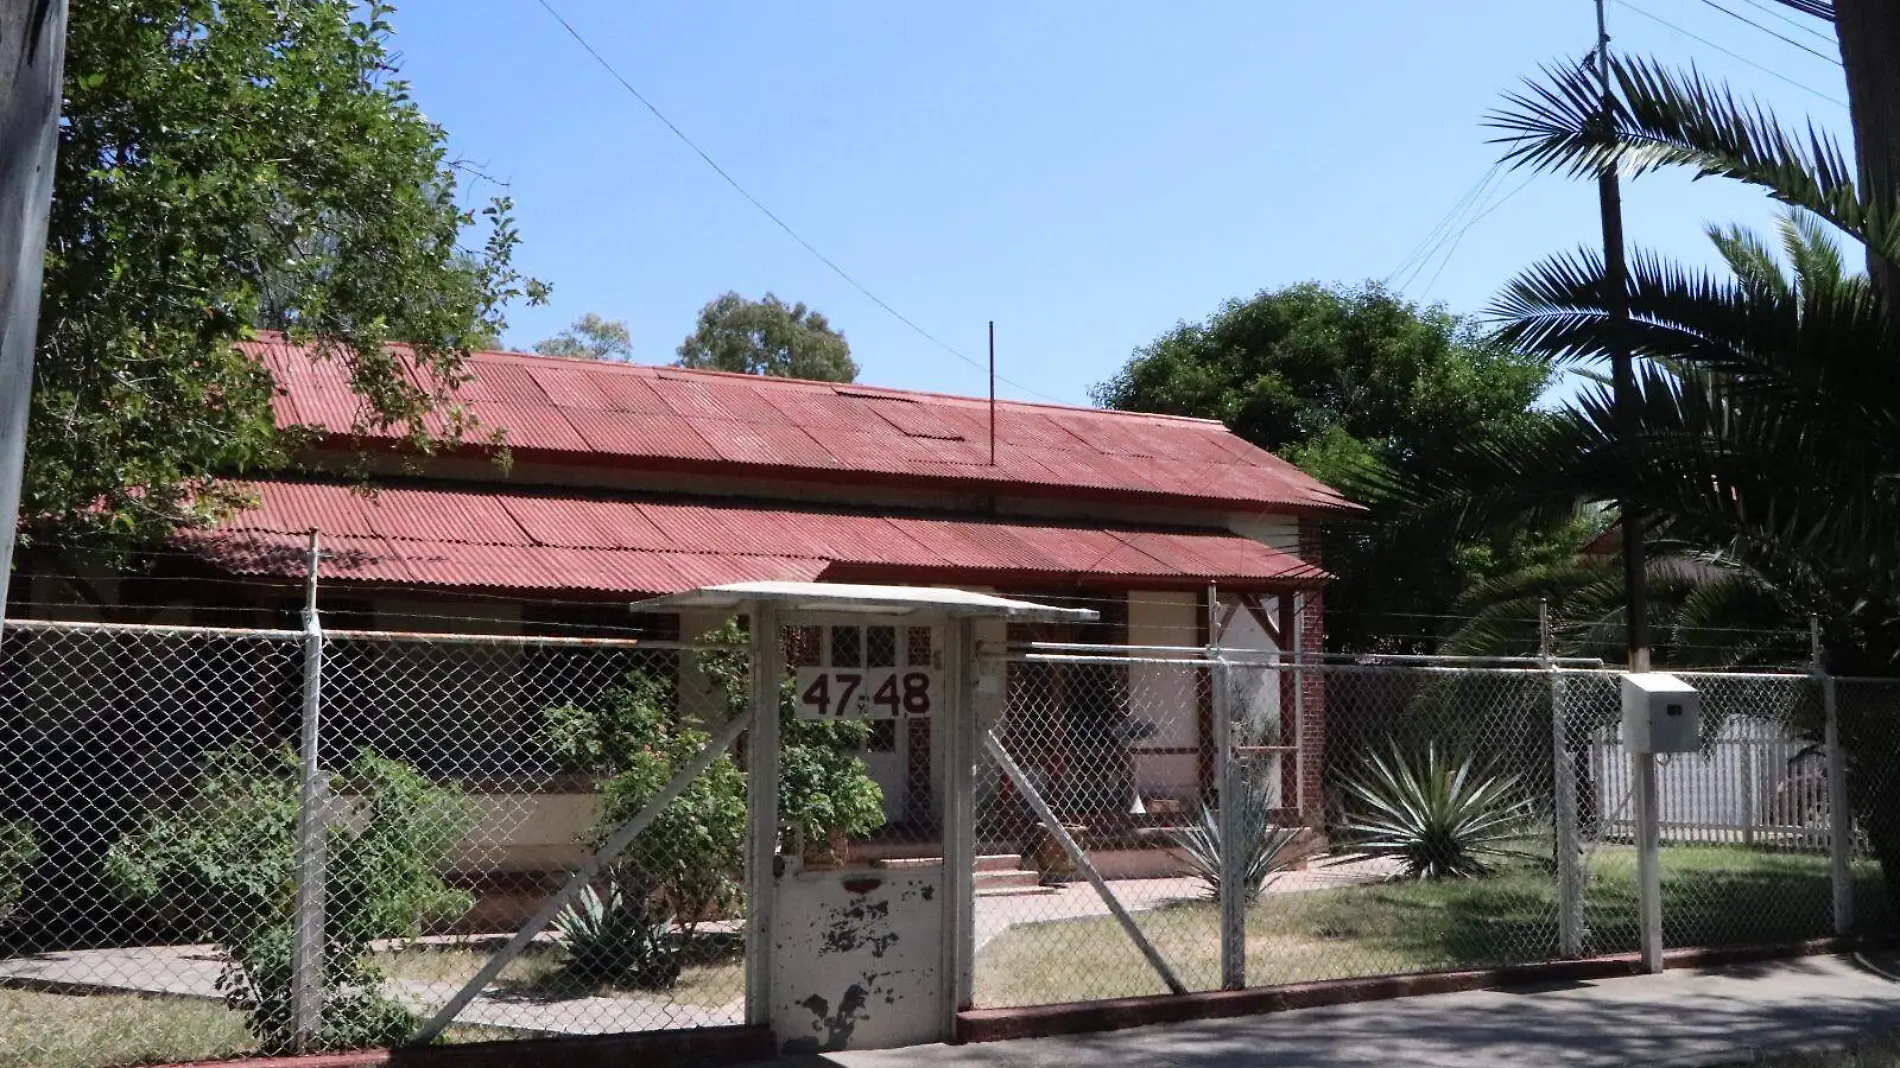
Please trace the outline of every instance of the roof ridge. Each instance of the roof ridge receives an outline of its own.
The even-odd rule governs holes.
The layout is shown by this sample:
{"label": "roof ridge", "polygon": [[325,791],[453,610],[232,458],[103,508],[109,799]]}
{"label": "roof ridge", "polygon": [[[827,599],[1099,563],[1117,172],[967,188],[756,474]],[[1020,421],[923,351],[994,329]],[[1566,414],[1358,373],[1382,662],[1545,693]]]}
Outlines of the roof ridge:
{"label": "roof ridge", "polygon": [[[844,382],[753,374],[629,361],[596,360],[584,357],[547,355],[510,349],[473,349],[470,358],[503,357],[507,359],[578,366],[597,371],[659,377],[661,372],[686,376],[734,380],[774,388],[808,388],[820,391],[833,391],[840,387],[902,398],[930,398],[980,407],[988,405],[988,398],[934,390],[911,389],[860,382]],[[1225,427],[1221,420],[1167,413],[1145,412],[1060,402],[997,398],[998,405],[1117,418],[1132,418]],[[299,344],[277,330],[258,330],[254,342],[287,345]]]}

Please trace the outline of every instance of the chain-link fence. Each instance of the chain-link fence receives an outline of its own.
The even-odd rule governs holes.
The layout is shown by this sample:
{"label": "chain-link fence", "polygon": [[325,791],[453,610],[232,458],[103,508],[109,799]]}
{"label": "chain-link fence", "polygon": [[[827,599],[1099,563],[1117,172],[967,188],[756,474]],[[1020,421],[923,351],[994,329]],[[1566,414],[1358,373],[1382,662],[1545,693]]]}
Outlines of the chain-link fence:
{"label": "chain-link fence", "polygon": [[0,1044],[2,1061],[85,1065],[222,1057],[248,1052],[395,1046],[440,1032],[450,1041],[619,1032],[738,1023],[743,1020],[747,780],[731,749],[747,704],[743,649],[652,641],[424,636],[43,623],[9,622],[0,656]]}
{"label": "chain-link fence", "polygon": [[[951,726],[930,713],[960,667],[945,658],[944,628],[860,620],[785,627],[778,717],[765,737],[781,768],[774,827],[749,791],[749,709],[772,691],[752,684],[744,633],[733,626],[696,643],[10,622],[0,655],[0,1062],[97,1066],[287,1050],[645,1031],[762,1021],[748,988],[748,939],[759,937],[746,889],[762,855],[790,872],[843,867],[922,887],[942,868],[949,823],[967,815],[974,870],[943,874],[933,891],[967,878],[975,1003],[991,1007],[1506,965],[1638,950],[1645,923],[1630,755],[1621,744],[1621,675],[1576,661],[1329,660],[1193,648],[1034,645],[979,661],[975,794],[960,806],[945,746]],[[1900,782],[1885,756],[1900,737],[1900,682],[1724,672],[1683,676],[1704,696],[1702,748],[1657,762],[1661,928],[1667,947],[1784,942],[1891,923],[1883,866],[1900,862]]]}
{"label": "chain-link fence", "polygon": [[[1006,707],[978,806],[997,850],[1015,849],[1043,870],[1042,895],[978,905],[977,1004],[988,1007],[1497,966],[1638,951],[1645,923],[1630,753],[1621,745],[1622,674],[1585,663],[1529,659],[1480,662],[1403,658],[1354,662],[1151,648],[1125,654],[1042,645],[1012,654]],[[1838,683],[1810,674],[1691,673],[1681,676],[1703,695],[1701,750],[1657,759],[1661,939],[1668,948],[1780,943],[1878,927],[1890,914],[1877,860],[1891,774],[1884,759],[1900,718],[1900,681],[1848,680]],[[1830,764],[1847,760],[1855,820],[1837,827]],[[1056,841],[1049,820],[1061,822],[1075,849]],[[1223,814],[1223,786],[1235,800]]]}

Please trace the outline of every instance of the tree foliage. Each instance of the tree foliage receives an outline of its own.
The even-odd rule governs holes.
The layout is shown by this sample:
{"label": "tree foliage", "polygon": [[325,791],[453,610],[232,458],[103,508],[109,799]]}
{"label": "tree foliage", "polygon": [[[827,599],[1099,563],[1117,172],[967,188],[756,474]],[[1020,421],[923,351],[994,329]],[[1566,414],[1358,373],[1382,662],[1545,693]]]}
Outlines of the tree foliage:
{"label": "tree foliage", "polygon": [[700,311],[695,330],[678,347],[678,362],[681,367],[837,382],[854,382],[859,371],[844,335],[830,326],[825,316],[801,303],[788,305],[770,292],[757,302],[730,291],[706,304]]}
{"label": "tree foliage", "polygon": [[[1204,323],[1183,323],[1137,351],[1121,372],[1092,391],[1095,401],[1108,407],[1220,419],[1241,437],[1294,463],[1321,480],[1339,484],[1366,467],[1389,472],[1411,471],[1471,440],[1494,440],[1542,421],[1532,407],[1549,379],[1547,363],[1483,335],[1473,324],[1438,308],[1421,309],[1374,285],[1353,289],[1304,284],[1226,302]],[[1490,529],[1452,533],[1445,524],[1410,521],[1397,509],[1376,508],[1365,521],[1332,525],[1324,544],[1326,567],[1340,578],[1328,592],[1328,642],[1338,649],[1366,649],[1382,642],[1381,635],[1434,635],[1441,616],[1469,583],[1554,551],[1547,529],[1503,520]]]}
{"label": "tree foliage", "polygon": [[630,329],[623,320],[611,320],[591,312],[583,315],[558,334],[534,344],[534,351],[542,355],[619,362],[632,360],[633,346]]}
{"label": "tree foliage", "polygon": [[[510,261],[518,239],[505,198],[472,213],[458,203],[457,171],[444,150],[444,133],[416,107],[389,51],[388,6],[336,0],[100,0],[72,6],[22,510],[31,536],[152,535],[229,506],[211,476],[283,463],[286,441],[273,425],[271,376],[231,347],[258,327],[284,330],[347,368],[363,427],[394,428],[421,444],[432,437],[424,416],[447,409],[468,348],[498,334],[511,298],[540,299],[545,287],[517,273]],[[412,344],[415,375],[384,347],[391,340]],[[478,247],[464,246],[471,228],[487,230]],[[450,414],[446,434],[463,424]]]}

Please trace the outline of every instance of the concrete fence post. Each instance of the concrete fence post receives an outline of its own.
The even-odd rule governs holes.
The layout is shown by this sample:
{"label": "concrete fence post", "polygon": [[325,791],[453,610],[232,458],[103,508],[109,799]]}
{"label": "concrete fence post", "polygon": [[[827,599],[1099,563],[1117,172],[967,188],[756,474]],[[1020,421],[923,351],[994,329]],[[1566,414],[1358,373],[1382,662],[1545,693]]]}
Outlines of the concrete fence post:
{"label": "concrete fence post", "polygon": [[1845,935],[1854,928],[1854,902],[1851,865],[1853,842],[1853,813],[1849,796],[1845,753],[1840,737],[1837,681],[1824,667],[1818,617],[1811,615],[1809,620],[1811,668],[1819,683],[1824,715],[1824,743],[1827,777],[1826,783],[1829,832],[1833,927],[1836,935]]}

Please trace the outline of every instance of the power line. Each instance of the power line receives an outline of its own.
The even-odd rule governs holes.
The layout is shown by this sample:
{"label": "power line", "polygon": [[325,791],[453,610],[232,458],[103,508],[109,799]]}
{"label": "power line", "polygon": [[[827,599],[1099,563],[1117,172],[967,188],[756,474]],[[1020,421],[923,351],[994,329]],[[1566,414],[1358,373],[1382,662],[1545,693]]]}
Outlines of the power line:
{"label": "power line", "polygon": [[[744,186],[659,109],[629,81],[570,23],[546,0],[537,0],[540,6],[616,81],[727,184],[794,241],[854,289],[921,337],[974,368],[988,373],[987,365],[964,354],[925,329],[880,297],[814,245]],[[999,375],[998,379],[1024,392],[1058,404],[1069,403]]]}
{"label": "power line", "polygon": [[1523,181],[1496,199],[1466,222],[1452,239],[1448,250],[1431,277],[1426,284],[1422,293],[1428,296],[1436,282],[1453,258],[1465,235],[1481,221],[1526,188],[1537,175],[1533,172],[1525,177]]}
{"label": "power line", "polygon": [[1781,5],[1833,24],[1836,20],[1836,15],[1831,0],[1777,0]]}
{"label": "power line", "polygon": [[1842,65],[1840,58],[1828,55],[1749,18],[1713,0],[1699,0],[1704,4],[1777,39],[1795,47],[1808,54],[1838,66]]}
{"label": "power line", "polygon": [[1848,106],[1846,102],[1818,90],[1702,37],[1645,10],[1626,0],[1616,0],[1621,6],[1662,26],[1749,66],[1783,82],[1843,108]]}
{"label": "power line", "polygon": [[1780,22],[1824,42],[1830,46],[1837,45],[1836,38],[1831,34],[1814,28],[1806,23],[1790,17],[1778,10],[1767,0],[1742,0],[1746,4],[1759,10]]}
{"label": "power line", "polygon": [[1483,193],[1503,170],[1503,162],[1494,164],[1473,183],[1406,255],[1381,281],[1381,285],[1390,286],[1395,278],[1411,269],[1407,282],[1417,274],[1417,267],[1439,247],[1432,244],[1455,223]]}

